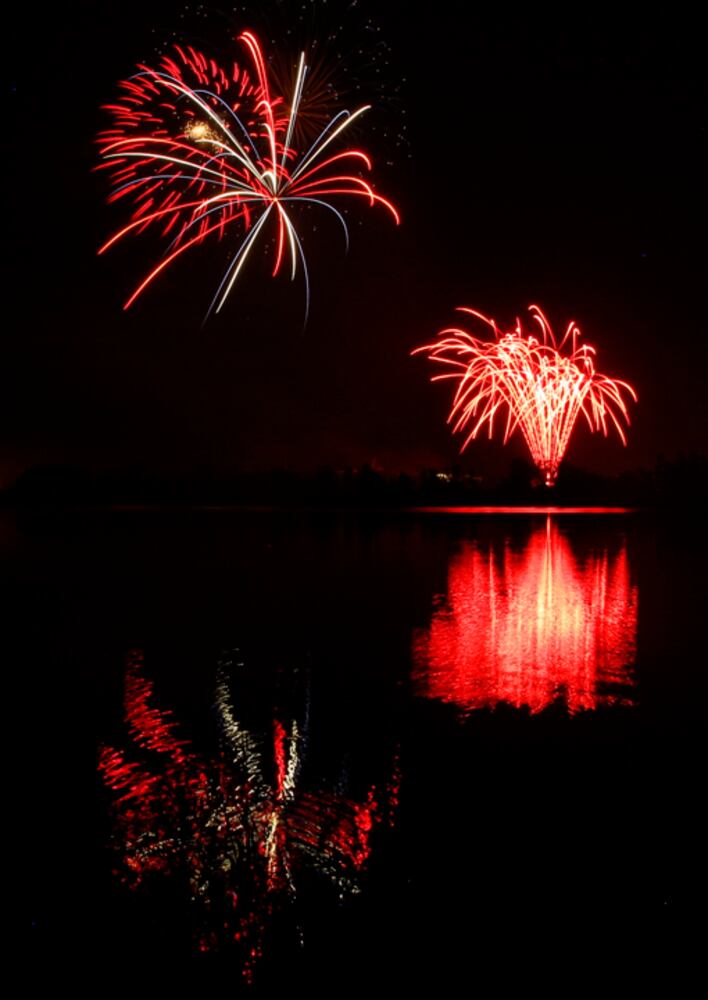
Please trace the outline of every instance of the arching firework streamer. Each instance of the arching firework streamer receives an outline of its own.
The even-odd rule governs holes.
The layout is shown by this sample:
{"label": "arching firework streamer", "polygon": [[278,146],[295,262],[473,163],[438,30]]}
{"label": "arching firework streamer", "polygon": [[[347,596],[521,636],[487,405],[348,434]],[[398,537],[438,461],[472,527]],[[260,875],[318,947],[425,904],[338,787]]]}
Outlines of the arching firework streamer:
{"label": "arching firework streamer", "polygon": [[518,427],[524,436],[533,460],[548,486],[553,485],[579,414],[583,415],[592,431],[601,431],[606,435],[612,425],[626,445],[623,421],[629,422],[625,396],[637,401],[636,393],[628,383],[609,378],[595,371],[595,349],[587,344],[579,346],[580,331],[575,321],[569,324],[559,345],[548,321],[538,306],[532,305],[529,309],[537,328],[537,336],[524,334],[518,319],[513,332],[502,334],[495,321],[472,309],[464,307],[457,310],[480,320],[492,329],[494,340],[476,338],[463,329],[452,327],[441,331],[437,342],[417,348],[413,353],[426,352],[432,360],[454,370],[432,376],[432,381],[454,379],[457,385],[448,421],[455,432],[467,431],[461,451],[487,426],[491,440],[496,419],[504,423],[504,443]]}
{"label": "arching firework streamer", "polygon": [[124,308],[128,308],[156,277],[192,247],[211,237],[228,240],[231,256],[208,312],[220,312],[255,245],[274,227],[276,241],[272,276],[277,275],[288,257],[292,280],[301,266],[309,306],[309,282],[303,245],[290,213],[296,205],[316,206],[332,212],[341,224],[348,244],[347,222],[330,198],[363,198],[372,206],[381,204],[399,221],[395,207],[352,169],[372,169],[368,155],[360,149],[335,150],[342,134],[369,109],[368,105],[336,113],[301,151],[293,143],[308,72],[304,52],[300,57],[292,93],[286,98],[274,91],[260,42],[251,31],[238,36],[247,53],[249,68],[234,63],[225,68],[192,47],[175,46],[173,55],[161,57],[157,68],[141,65],[135,75],[121,83],[121,99],[105,107],[113,117],[113,126],[98,136],[102,166],[109,170],[114,189],[109,200],[131,199],[134,205],[131,219],[98,250],[101,254],[124,237],[157,226],[170,242],[164,255],[127,299]]}

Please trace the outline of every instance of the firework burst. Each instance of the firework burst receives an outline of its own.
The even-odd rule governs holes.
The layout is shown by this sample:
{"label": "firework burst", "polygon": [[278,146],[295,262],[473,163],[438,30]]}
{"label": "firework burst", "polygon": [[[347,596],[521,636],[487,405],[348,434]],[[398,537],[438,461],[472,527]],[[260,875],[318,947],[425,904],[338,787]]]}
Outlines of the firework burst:
{"label": "firework burst", "polygon": [[250,69],[235,63],[225,68],[192,47],[175,46],[174,55],[161,57],[158,69],[139,65],[137,74],[121,83],[121,99],[106,107],[113,119],[113,127],[98,135],[100,154],[114,186],[109,201],[130,198],[134,206],[130,221],[99,249],[100,254],[124,237],[157,226],[170,241],[166,252],[126,301],[126,309],[167,267],[194,246],[209,238],[226,239],[237,233],[229,262],[207,314],[221,311],[258,239],[265,239],[271,222],[275,228],[274,277],[288,258],[292,280],[302,267],[308,311],[309,281],[303,245],[290,213],[296,205],[318,206],[335,214],[349,243],[345,219],[329,198],[363,198],[372,206],[381,204],[399,221],[395,207],[352,169],[372,170],[370,158],[360,148],[333,152],[342,134],[369,109],[368,105],[338,112],[324,124],[303,152],[293,146],[307,75],[304,52],[300,57],[292,93],[286,99],[273,91],[261,45],[253,33],[245,32],[238,36],[247,53]]}
{"label": "firework burst", "polygon": [[537,327],[537,335],[525,336],[518,320],[512,332],[502,334],[495,321],[474,310],[463,307],[458,310],[482,321],[493,331],[494,340],[482,340],[459,328],[448,328],[441,331],[437,342],[417,348],[413,353],[427,352],[431,359],[455,370],[434,376],[432,380],[454,379],[457,385],[448,421],[455,432],[467,431],[461,451],[487,426],[490,439],[493,435],[495,420],[504,422],[504,443],[518,427],[522,431],[533,460],[548,486],[553,485],[578,416],[582,414],[591,430],[606,433],[612,425],[626,445],[623,421],[629,423],[626,396],[636,401],[636,393],[628,383],[609,378],[596,372],[594,363],[595,349],[587,344],[579,346],[580,330],[575,322],[570,323],[561,341],[557,343],[549,322],[537,305],[528,308]]}

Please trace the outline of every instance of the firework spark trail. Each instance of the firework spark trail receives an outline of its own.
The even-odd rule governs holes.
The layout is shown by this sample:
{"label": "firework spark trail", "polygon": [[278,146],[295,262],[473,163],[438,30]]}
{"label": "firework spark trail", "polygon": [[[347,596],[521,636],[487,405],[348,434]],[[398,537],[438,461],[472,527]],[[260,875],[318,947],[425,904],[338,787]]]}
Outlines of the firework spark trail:
{"label": "firework spark trail", "polygon": [[285,257],[289,255],[291,280],[295,278],[301,263],[305,280],[306,314],[309,308],[309,282],[303,247],[290,214],[293,205],[313,205],[331,210],[343,226],[348,246],[348,230],[342,214],[328,200],[333,197],[365,198],[371,207],[381,203],[399,223],[397,209],[362,177],[341,170],[341,166],[356,165],[371,171],[371,159],[359,148],[323,154],[370,106],[339,111],[322,129],[302,155],[292,145],[307,75],[304,52],[300,58],[288,112],[283,96],[273,94],[262,49],[253,32],[240,34],[253,68],[252,73],[234,63],[228,71],[190,47],[175,46],[175,56],[163,56],[157,69],[139,65],[139,73],[122,83],[120,101],[106,106],[115,123],[98,137],[103,167],[109,170],[114,189],[108,201],[131,197],[135,205],[130,221],[99,248],[101,254],[125,236],[157,226],[171,241],[163,259],[152,268],[123,306],[127,309],[158,275],[184,253],[213,234],[222,240],[237,224],[240,232],[230,261],[207,314],[222,310],[246,261],[270,219],[276,226],[274,277],[279,273]]}
{"label": "firework spark trail", "polygon": [[[518,320],[513,332],[502,334],[494,321],[472,309],[463,307],[458,310],[483,321],[493,330],[494,341],[482,340],[459,328],[448,328],[440,332],[438,341],[418,348],[411,353],[427,352],[431,360],[453,368],[452,372],[433,376],[432,381],[452,379],[458,382],[448,420],[454,432],[467,431],[461,451],[488,425],[490,440],[493,435],[495,418],[505,419],[504,442],[519,428],[524,436],[533,459],[548,486],[553,485],[578,417],[582,414],[591,430],[606,433],[613,425],[622,441],[627,444],[622,421],[629,423],[625,394],[636,402],[636,393],[630,384],[596,373],[594,363],[595,349],[588,345],[577,346],[580,330],[574,322],[570,323],[559,345],[545,316],[536,305],[529,308],[541,336],[525,336]],[[568,343],[568,353],[562,353]]]}

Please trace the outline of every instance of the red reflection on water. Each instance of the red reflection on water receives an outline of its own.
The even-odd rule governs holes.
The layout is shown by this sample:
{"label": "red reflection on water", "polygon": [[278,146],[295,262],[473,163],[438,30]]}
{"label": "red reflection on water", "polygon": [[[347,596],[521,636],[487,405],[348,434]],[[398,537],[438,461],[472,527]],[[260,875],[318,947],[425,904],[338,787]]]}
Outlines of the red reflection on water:
{"label": "red reflection on water", "polygon": [[534,529],[526,547],[519,551],[507,540],[500,551],[478,542],[468,543],[450,560],[447,595],[433,613],[430,628],[419,633],[414,640],[414,676],[417,693],[453,703],[467,710],[493,706],[501,702],[538,712],[560,698],[571,713],[632,700],[626,689],[634,685],[633,669],[636,644],[638,590],[631,580],[625,542],[612,554],[606,547],[579,560],[550,516],[544,525]]}
{"label": "red reflection on water", "polygon": [[397,773],[384,791],[373,784],[359,801],[331,790],[301,788],[300,774],[305,737],[294,719],[287,726],[278,718],[273,718],[272,757],[267,741],[247,730],[234,712],[227,673],[223,669],[218,676],[215,705],[221,738],[219,756],[204,756],[177,734],[178,724],[170,711],[154,705],[154,685],[143,674],[143,657],[138,651],[129,658],[125,679],[125,718],[130,740],[125,750],[104,746],[99,750],[99,772],[112,794],[113,842],[117,855],[116,874],[133,890],[156,877],[169,876],[181,885],[197,912],[199,950],[229,947],[239,950],[242,972],[249,981],[262,951],[266,925],[275,911],[296,898],[300,871],[305,869],[323,876],[341,895],[358,890],[357,877],[370,858],[372,829],[386,817],[390,823],[397,798]]}

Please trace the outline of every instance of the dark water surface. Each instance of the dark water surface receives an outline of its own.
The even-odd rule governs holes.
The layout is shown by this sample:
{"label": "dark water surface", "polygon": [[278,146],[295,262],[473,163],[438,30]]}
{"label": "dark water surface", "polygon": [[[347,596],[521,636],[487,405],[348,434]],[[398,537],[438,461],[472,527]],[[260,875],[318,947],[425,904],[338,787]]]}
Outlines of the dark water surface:
{"label": "dark water surface", "polygon": [[699,898],[702,691],[705,656],[705,535],[694,525],[630,513],[341,513],[125,511],[29,519],[3,514],[0,530],[12,631],[21,635],[10,669],[24,678],[18,751],[29,759],[27,823],[33,930],[41,978],[67,974],[84,984],[88,959],[100,965],[102,980],[229,987],[235,992],[296,986],[321,994],[366,987],[472,989],[477,975],[527,982],[542,970],[571,966],[600,969],[685,942]]}

